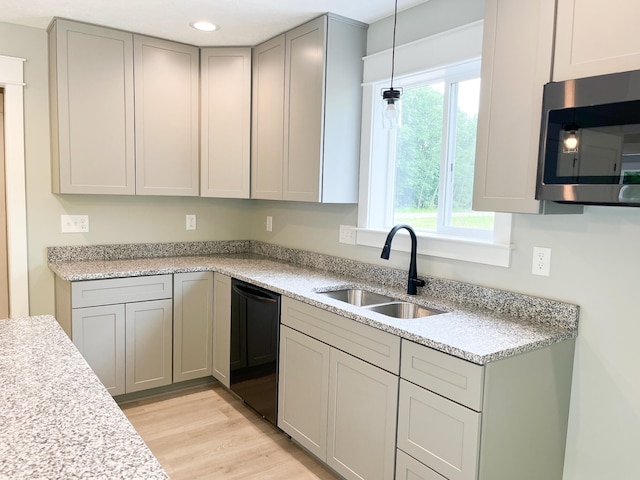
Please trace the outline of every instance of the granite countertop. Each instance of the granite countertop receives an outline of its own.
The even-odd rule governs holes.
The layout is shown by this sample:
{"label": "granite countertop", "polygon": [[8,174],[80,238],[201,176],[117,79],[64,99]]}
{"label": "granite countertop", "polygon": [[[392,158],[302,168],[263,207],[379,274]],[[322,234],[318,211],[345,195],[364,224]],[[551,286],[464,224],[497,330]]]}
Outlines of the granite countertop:
{"label": "granite countertop", "polygon": [[[224,253],[220,254],[111,260],[49,261],[49,265],[55,274],[66,281],[75,281],[199,271],[214,271],[246,281],[415,342],[481,365],[558,342],[572,339],[577,336],[578,307],[560,302],[436,279],[427,279],[427,286],[419,296],[408,296],[402,287],[387,284],[385,276],[395,273],[373,266],[348,264],[338,273],[252,253]],[[446,312],[422,319],[396,319],[320,295],[319,291],[334,290],[346,287],[361,287]],[[319,265],[327,261],[323,255],[312,260]],[[394,272],[403,275],[406,283],[406,272]]]}
{"label": "granite countertop", "polygon": [[16,319],[0,320],[0,450],[0,479],[128,479],[170,479],[166,473],[52,315],[46,315]]}

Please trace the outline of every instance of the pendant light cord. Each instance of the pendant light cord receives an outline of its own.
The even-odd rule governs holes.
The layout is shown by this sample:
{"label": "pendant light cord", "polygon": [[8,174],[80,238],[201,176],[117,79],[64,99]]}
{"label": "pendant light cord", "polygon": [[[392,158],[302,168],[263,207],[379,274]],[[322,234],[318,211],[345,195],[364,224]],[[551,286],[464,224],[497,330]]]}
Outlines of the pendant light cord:
{"label": "pendant light cord", "polygon": [[397,20],[398,0],[395,0],[394,17],[393,29],[392,52],[392,61],[391,78],[390,87],[393,91],[393,84],[395,65],[395,54],[396,34]]}

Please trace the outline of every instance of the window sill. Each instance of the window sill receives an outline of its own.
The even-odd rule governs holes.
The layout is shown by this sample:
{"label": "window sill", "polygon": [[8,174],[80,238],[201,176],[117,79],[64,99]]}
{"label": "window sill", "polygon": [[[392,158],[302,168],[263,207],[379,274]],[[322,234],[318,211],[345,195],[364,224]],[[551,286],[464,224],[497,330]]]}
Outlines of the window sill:
{"label": "window sill", "polygon": [[[450,237],[422,232],[417,232],[418,242],[417,254],[503,267],[509,267],[512,248],[512,245],[500,243],[455,237]],[[389,231],[357,228],[356,243],[360,245],[374,247],[382,249]],[[395,236],[392,245],[392,250],[410,252],[410,238],[407,232],[401,230]]]}

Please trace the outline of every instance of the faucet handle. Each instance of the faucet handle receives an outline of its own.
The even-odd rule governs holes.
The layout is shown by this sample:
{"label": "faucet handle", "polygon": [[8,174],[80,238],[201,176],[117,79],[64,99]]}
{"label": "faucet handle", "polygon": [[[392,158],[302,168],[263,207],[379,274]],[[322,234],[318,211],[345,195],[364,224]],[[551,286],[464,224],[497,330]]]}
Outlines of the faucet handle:
{"label": "faucet handle", "polygon": [[407,293],[410,295],[416,295],[417,293],[417,287],[424,287],[426,284],[424,280],[417,278],[412,278],[410,277],[408,281],[408,286]]}
{"label": "faucet handle", "polygon": [[413,280],[416,286],[420,287],[424,287],[426,284],[424,280],[417,278],[413,279]]}

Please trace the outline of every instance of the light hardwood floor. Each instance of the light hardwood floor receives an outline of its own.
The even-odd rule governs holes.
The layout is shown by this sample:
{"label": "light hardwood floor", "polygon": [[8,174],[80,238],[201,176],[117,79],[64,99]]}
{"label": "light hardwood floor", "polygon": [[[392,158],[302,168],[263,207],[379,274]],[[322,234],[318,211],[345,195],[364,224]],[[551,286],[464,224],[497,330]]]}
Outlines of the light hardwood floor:
{"label": "light hardwood floor", "polygon": [[188,479],[310,479],[333,480],[338,478],[314,458],[290,440],[288,436],[264,420],[218,383],[199,386],[120,404],[121,408],[169,475],[173,480]]}

